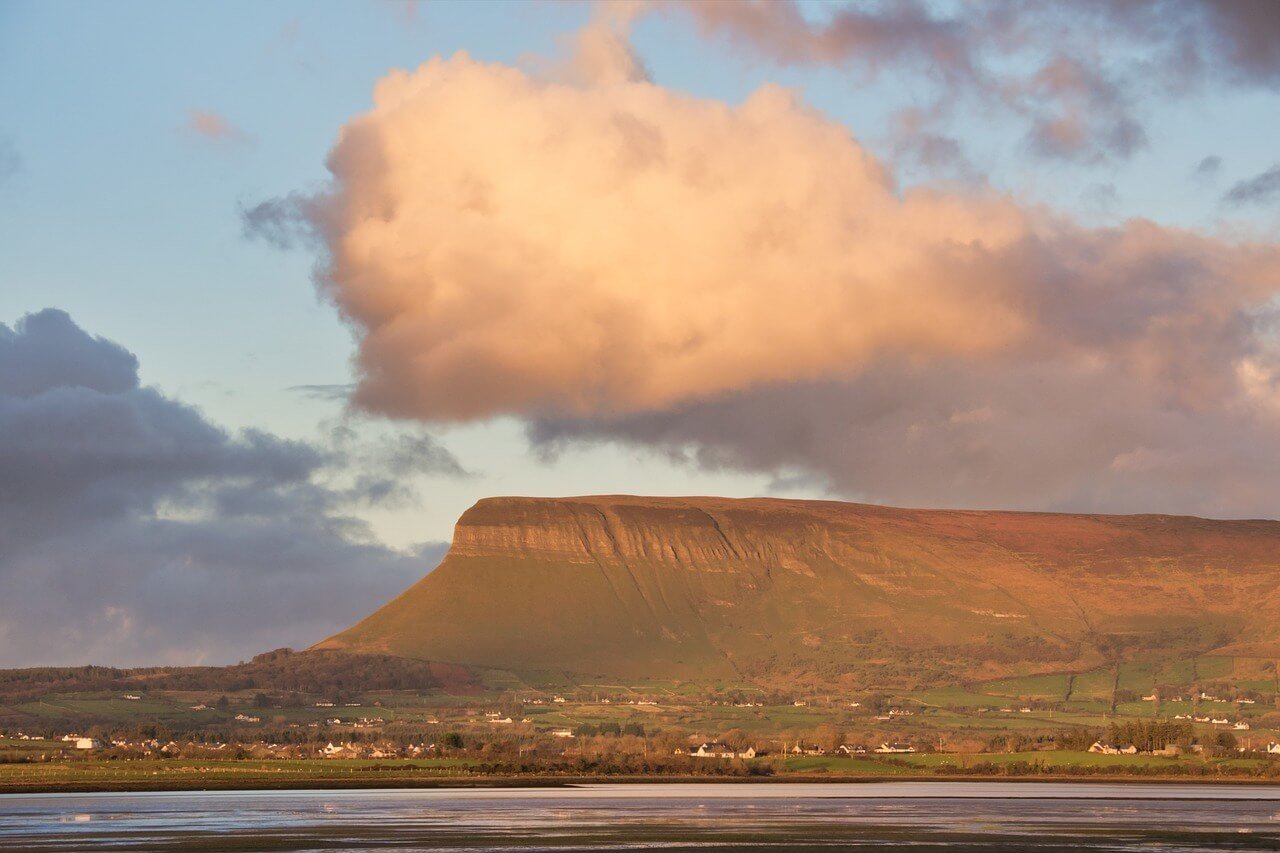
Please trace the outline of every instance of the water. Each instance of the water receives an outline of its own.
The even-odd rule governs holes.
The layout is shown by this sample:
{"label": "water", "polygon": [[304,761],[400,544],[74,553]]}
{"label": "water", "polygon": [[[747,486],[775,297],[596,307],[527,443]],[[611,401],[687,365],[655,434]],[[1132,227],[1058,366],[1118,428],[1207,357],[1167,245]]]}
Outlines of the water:
{"label": "water", "polygon": [[769,848],[791,850],[870,849],[1089,851],[1180,850],[1280,850],[1280,786],[906,782],[822,784],[592,784],[572,788],[0,795],[0,848],[24,850],[376,850],[389,849],[555,851],[650,849],[718,851]]}

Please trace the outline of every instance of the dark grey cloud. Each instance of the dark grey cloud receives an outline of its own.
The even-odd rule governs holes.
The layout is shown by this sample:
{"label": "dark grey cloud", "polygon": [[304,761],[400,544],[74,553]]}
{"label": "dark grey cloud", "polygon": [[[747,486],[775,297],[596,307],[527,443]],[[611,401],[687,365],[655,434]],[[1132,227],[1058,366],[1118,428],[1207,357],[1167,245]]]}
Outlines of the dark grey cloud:
{"label": "dark grey cloud", "polygon": [[91,662],[124,664],[235,660],[275,646],[309,644],[357,619],[421,575],[440,548],[409,554],[385,548],[349,510],[359,488],[325,485],[340,474],[356,481],[373,473],[395,485],[394,470],[446,471],[458,466],[446,450],[424,435],[390,441],[389,448],[360,449],[355,438],[342,447],[288,441],[255,430],[232,434],[209,422],[200,412],[139,383],[137,358],[119,345],[84,332],[64,312],[46,309],[0,329],[0,650],[0,666]]}
{"label": "dark grey cloud", "polygon": [[1236,183],[1222,196],[1225,202],[1236,205],[1251,204],[1264,204],[1280,199],[1280,163],[1251,178]]}
{"label": "dark grey cloud", "polygon": [[1200,13],[1203,30],[1186,36],[1209,61],[1222,65],[1243,80],[1274,85],[1280,83],[1280,17],[1274,0],[1202,0],[1171,5]]}
{"label": "dark grey cloud", "polygon": [[1269,88],[1280,85],[1280,19],[1273,0],[1089,0],[1073,3],[1026,3],[1019,0],[971,0],[952,5],[913,0],[881,4],[851,3],[827,4],[814,13],[793,0],[659,0],[650,7],[689,17],[703,34],[781,64],[843,66],[865,77],[906,70],[938,82],[937,108],[954,113],[961,102],[985,111],[1005,110],[1028,123],[1028,149],[1039,156],[1089,163],[1130,158],[1147,145],[1143,103],[1148,96],[1181,96],[1207,82],[1229,82]]}
{"label": "dark grey cloud", "polygon": [[1201,411],[1169,400],[1137,376],[1115,373],[1112,365],[1085,366],[1030,361],[1017,367],[882,365],[850,380],[773,386],[676,409],[614,419],[538,421],[528,427],[533,445],[550,454],[582,444],[615,443],[656,450],[671,459],[700,469],[766,472],[786,482],[821,484],[831,493],[844,498],[905,506],[1184,514],[1276,518],[1280,513],[1280,461],[1272,451],[1280,434],[1274,419],[1243,417],[1225,410]]}

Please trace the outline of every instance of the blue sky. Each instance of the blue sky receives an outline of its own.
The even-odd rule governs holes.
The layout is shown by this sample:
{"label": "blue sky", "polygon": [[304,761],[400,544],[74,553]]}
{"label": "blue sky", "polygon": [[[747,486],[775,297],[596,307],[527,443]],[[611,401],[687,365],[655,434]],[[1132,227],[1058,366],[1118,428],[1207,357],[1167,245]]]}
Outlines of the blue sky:
{"label": "blue sky", "polygon": [[[9,320],[50,305],[68,310],[86,329],[124,343],[141,357],[144,379],[198,406],[227,427],[256,426],[305,439],[340,407],[287,392],[294,385],[349,383],[350,333],[315,295],[306,252],[283,253],[243,238],[239,206],[323,183],[325,157],[343,123],[369,106],[373,84],[391,68],[412,68],[431,57],[463,50],[479,59],[507,63],[556,52],[560,40],[590,17],[584,3],[222,3],[216,4],[8,2],[0,6],[0,128],[20,157],[21,167],[3,186],[0,317]],[[962,118],[959,128],[993,183],[1079,216],[1111,220],[1137,215],[1202,229],[1237,223],[1264,229],[1275,226],[1273,210],[1223,211],[1216,201],[1226,183],[1267,169],[1280,123],[1274,92],[1213,90],[1176,103],[1149,103],[1151,149],[1123,165],[1046,164],[1022,155],[1014,125]],[[519,424],[499,422],[449,432],[449,447],[483,475],[463,483],[433,483],[423,508],[381,523],[394,541],[447,537],[454,517],[474,498],[490,493],[675,492],[758,494],[768,489],[773,477],[675,468],[649,452],[619,449],[569,453],[551,466],[529,457]],[[634,43],[658,84],[736,103],[764,82],[780,81],[876,147],[894,110],[930,97],[917,75],[885,73],[869,83],[840,68],[794,69],[736,54],[677,20],[654,19],[639,26]],[[207,140],[185,128],[197,109],[218,113],[246,134],[242,140]],[[1223,172],[1210,181],[1192,176],[1193,167],[1206,156],[1223,157]],[[822,3],[807,10],[820,19]]]}
{"label": "blue sky", "polygon": [[[478,57],[514,63],[527,53],[554,51],[557,37],[586,20],[586,10],[552,4],[431,4],[411,14],[393,3],[233,3],[198,6],[146,2],[103,6],[55,3],[5,3],[0,14],[0,98],[7,106],[0,128],[21,156],[21,169],[6,181],[0,219],[6,247],[0,258],[0,316],[8,323],[48,305],[67,309],[85,329],[123,343],[141,359],[143,380],[203,408],[213,420],[232,429],[253,426],[304,439],[314,438],[320,423],[340,416],[341,404],[289,392],[291,386],[350,382],[351,337],[331,308],[318,302],[310,277],[314,259],[303,252],[283,253],[243,238],[239,206],[324,181],[324,159],[344,121],[368,107],[374,82],[391,68],[413,68],[431,56],[465,50]],[[638,451],[575,453],[550,466],[530,456],[518,424],[501,422],[453,431],[448,445],[480,477],[429,483],[422,506],[378,520],[385,536],[398,544],[449,537],[457,515],[478,497],[498,493],[545,494],[627,491],[753,494],[766,488],[768,476],[691,474]],[[184,128],[192,110],[214,110],[246,133],[248,139],[226,143],[201,138]],[[742,91],[742,81],[731,75],[725,82]]]}
{"label": "blue sky", "polygon": [[[211,4],[144,2],[89,3],[0,1],[0,147],[12,165],[0,174],[0,322],[9,326],[44,307],[62,309],[86,332],[118,343],[138,357],[141,380],[229,431],[254,428],[285,439],[319,443],[345,412],[343,401],[290,389],[353,383],[355,346],[364,329],[343,323],[333,305],[317,296],[313,276],[321,259],[315,246],[281,249],[247,235],[241,212],[265,200],[319,192],[331,178],[325,162],[344,125],[371,107],[374,84],[390,72],[458,53],[529,72],[570,50],[570,38],[596,14],[587,3],[230,2]],[[1224,203],[1226,190],[1276,167],[1280,114],[1274,68],[1208,70],[1192,81],[1174,81],[1157,36],[1112,29],[1082,65],[1097,62],[1124,85],[1126,105],[1141,121],[1148,144],[1124,156],[1042,157],[1027,146],[1028,113],[993,105],[965,87],[948,94],[935,69],[884,55],[872,74],[862,59],[788,59],[742,31],[716,30],[690,12],[665,7],[640,15],[623,33],[657,88],[738,106],[765,83],[785,86],[888,165],[900,190],[915,185],[963,193],[976,182],[1014,200],[1022,211],[1051,210],[1083,229],[1100,229],[1140,216],[1216,240],[1276,244],[1280,193],[1260,193],[1255,204]],[[859,478],[815,450],[723,444],[688,424],[653,424],[602,413],[560,429],[559,453],[531,446],[525,430],[538,417],[515,407],[487,418],[392,421],[375,412],[353,415],[366,440],[426,428],[469,474],[413,473],[418,500],[355,510],[381,543],[398,548],[448,539],[454,519],[477,498],[497,494],[663,493],[823,497],[970,504],[998,501],[1035,508],[1136,509],[1144,490],[1110,504],[1078,483],[1041,502],[994,489],[958,499],[952,489],[895,489]],[[968,172],[911,159],[895,122],[909,108],[946,113],[927,128],[960,144]],[[1247,499],[1152,508],[1231,514],[1265,512],[1275,496],[1252,490]],[[1044,51],[989,56],[988,69],[1011,80],[1034,76]],[[843,6],[811,2],[795,8],[818,30]],[[212,136],[192,129],[195,113],[219,116],[230,131]],[[1049,53],[1068,15],[1046,21],[1036,36]],[[1196,4],[1167,3],[1158,8],[1202,26]],[[940,17],[967,15],[965,4],[939,3],[920,7]],[[1196,171],[1205,158],[1219,158],[1220,167]],[[719,405],[719,397],[687,401],[693,406]],[[550,412],[550,422],[581,414]]]}

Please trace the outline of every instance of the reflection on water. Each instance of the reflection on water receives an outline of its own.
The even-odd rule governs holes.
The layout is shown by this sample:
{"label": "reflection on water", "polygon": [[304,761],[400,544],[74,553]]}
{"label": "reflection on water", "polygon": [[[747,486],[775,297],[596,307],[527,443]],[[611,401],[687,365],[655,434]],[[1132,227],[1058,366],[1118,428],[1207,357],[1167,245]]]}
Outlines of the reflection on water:
{"label": "reflection on water", "polygon": [[485,850],[759,849],[920,848],[955,850],[1280,850],[1280,787],[1016,783],[918,783],[814,784],[606,784],[550,789],[246,792],[0,796],[0,849],[240,850],[388,849]]}

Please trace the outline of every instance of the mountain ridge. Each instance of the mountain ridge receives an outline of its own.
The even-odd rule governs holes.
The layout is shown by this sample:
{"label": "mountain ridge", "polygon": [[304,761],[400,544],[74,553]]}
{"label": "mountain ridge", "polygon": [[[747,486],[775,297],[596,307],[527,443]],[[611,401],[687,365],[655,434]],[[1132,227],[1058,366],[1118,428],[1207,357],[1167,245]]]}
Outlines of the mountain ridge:
{"label": "mountain ridge", "polygon": [[483,498],[459,518],[452,547],[438,568],[367,618],[315,647],[381,653],[480,667],[576,672],[632,679],[696,678],[902,684],[915,680],[959,680],[1037,671],[1084,669],[1135,654],[1162,656],[1226,649],[1241,655],[1280,656],[1280,522],[1140,514],[1119,516],[983,510],[934,510],[774,498],[649,497],[608,495],[565,498]]}

